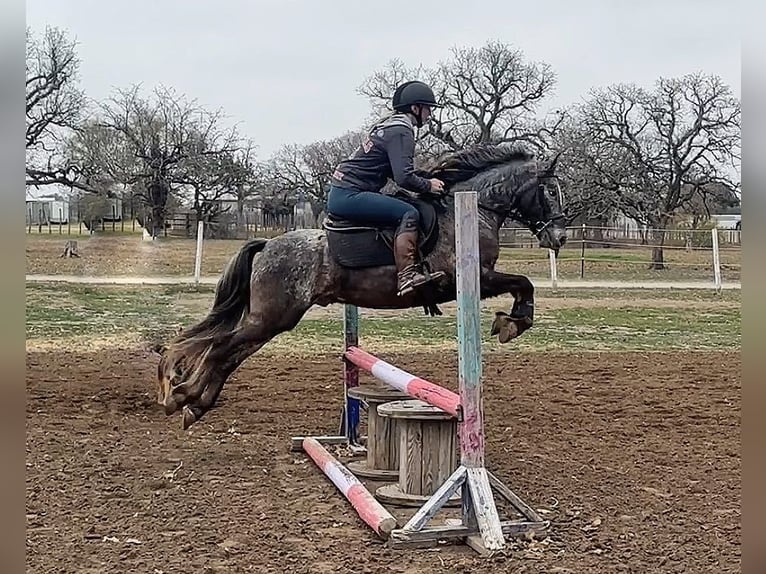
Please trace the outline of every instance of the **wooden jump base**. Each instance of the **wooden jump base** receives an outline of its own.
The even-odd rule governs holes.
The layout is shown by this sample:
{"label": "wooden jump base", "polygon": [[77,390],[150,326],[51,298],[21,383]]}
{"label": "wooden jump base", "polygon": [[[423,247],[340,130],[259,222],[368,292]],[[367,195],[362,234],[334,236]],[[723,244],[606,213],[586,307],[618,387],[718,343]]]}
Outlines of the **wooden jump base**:
{"label": "wooden jump base", "polygon": [[[379,415],[385,419],[399,421],[397,438],[399,458],[397,483],[384,485],[377,489],[374,495],[379,501],[400,506],[420,506],[429,500],[443,482],[447,480],[457,467],[457,422],[456,418],[440,409],[419,400],[404,400],[389,402],[379,407]],[[447,503],[451,505],[460,505],[460,497],[457,493]]]}
{"label": "wooden jump base", "polygon": [[398,479],[399,474],[399,457],[398,420],[393,418],[380,416],[379,411],[380,406],[388,402],[405,399],[407,395],[394,389],[382,386],[378,387],[359,386],[348,389],[348,395],[352,398],[365,401],[368,405],[367,432],[367,459],[351,461],[347,466],[356,476],[380,480]]}
{"label": "wooden jump base", "polygon": [[382,506],[378,502],[359,480],[324,448],[316,439],[306,438],[303,442],[303,449],[341,492],[357,512],[362,520],[366,523],[382,538],[387,538],[397,523],[396,519]]}
{"label": "wooden jump base", "polygon": [[[544,532],[549,525],[535,511],[484,467],[485,443],[481,389],[482,361],[481,357],[480,282],[477,192],[456,192],[455,196],[457,301],[458,307],[459,395],[399,369],[358,348],[358,308],[345,304],[344,323],[345,342],[344,365],[344,407],[337,436],[307,438],[294,436],[292,446],[301,445],[343,493],[364,521],[392,547],[415,546],[430,546],[442,540],[459,539],[481,554],[499,551],[505,547],[505,537],[521,537]],[[460,447],[460,463],[402,528],[386,530],[392,519],[357,479],[322,447],[320,443],[343,444],[354,449],[361,449],[357,431],[359,423],[359,401],[350,390],[359,386],[358,368],[363,368],[385,383],[456,418],[458,422],[457,436]],[[443,526],[427,527],[431,519],[460,492],[462,515],[460,521],[450,520]],[[523,519],[500,521],[492,490],[508,501]],[[400,480],[403,453],[400,442]]]}

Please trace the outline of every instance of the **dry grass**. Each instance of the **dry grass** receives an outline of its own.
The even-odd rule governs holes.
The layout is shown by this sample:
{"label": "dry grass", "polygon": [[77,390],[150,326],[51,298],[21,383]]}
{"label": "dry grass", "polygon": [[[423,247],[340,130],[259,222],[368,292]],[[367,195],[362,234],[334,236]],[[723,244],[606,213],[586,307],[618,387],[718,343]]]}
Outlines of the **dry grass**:
{"label": "dry grass", "polygon": [[[558,277],[562,279],[583,279],[590,280],[601,279],[631,281],[714,281],[712,249],[696,249],[691,251],[675,248],[666,248],[663,253],[667,269],[657,270],[649,268],[652,258],[652,248],[643,246],[612,248],[586,248],[583,270],[579,244],[560,250],[557,266]],[[502,270],[537,277],[548,276],[550,267],[548,251],[531,248],[503,248],[497,267]],[[741,263],[741,248],[722,247],[719,254],[723,281],[740,281]]]}
{"label": "dry grass", "polygon": [[[195,239],[168,238],[151,242],[143,241],[138,234],[113,235],[109,234],[78,237],[56,234],[27,235],[26,248],[26,266],[28,274],[68,274],[84,276],[193,276],[196,244]],[[648,269],[651,258],[651,248],[638,246],[629,248],[599,249],[587,248],[584,277],[589,280],[602,279],[632,281],[713,281],[712,251],[708,250],[665,249],[665,258],[668,268],[661,271]],[[549,277],[548,251],[536,248],[503,248],[498,265],[499,270],[537,277]],[[206,240],[203,245],[202,275],[219,275],[228,261],[243,244],[243,240]],[[578,279],[581,274],[580,247],[572,246],[561,250],[557,264],[559,279]],[[728,248],[721,251],[723,281],[740,281],[741,250]],[[77,239],[81,257],[72,259],[59,258],[68,239]]]}

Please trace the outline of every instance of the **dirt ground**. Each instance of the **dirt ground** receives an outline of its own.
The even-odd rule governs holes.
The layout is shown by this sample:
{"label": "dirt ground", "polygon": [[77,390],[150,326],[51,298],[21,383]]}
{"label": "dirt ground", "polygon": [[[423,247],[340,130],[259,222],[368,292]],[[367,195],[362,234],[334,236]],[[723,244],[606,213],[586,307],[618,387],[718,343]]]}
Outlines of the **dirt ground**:
{"label": "dirt ground", "polygon": [[[513,353],[485,356],[485,403],[488,467],[552,522],[547,539],[513,543],[504,555],[484,560],[464,546],[446,545],[430,550],[394,550],[384,547],[327,479],[303,454],[289,452],[290,435],[334,433],[341,398],[338,357],[286,358],[252,357],[227,386],[217,409],[189,432],[182,433],[178,417],[165,418],[154,401],[155,359],[139,349],[86,354],[55,352],[27,353],[27,572],[134,573],[419,573],[450,572],[583,573],[738,572],[740,568],[740,358],[738,353],[610,354],[555,354]],[[456,360],[422,354],[384,357],[401,366],[454,389]]]}

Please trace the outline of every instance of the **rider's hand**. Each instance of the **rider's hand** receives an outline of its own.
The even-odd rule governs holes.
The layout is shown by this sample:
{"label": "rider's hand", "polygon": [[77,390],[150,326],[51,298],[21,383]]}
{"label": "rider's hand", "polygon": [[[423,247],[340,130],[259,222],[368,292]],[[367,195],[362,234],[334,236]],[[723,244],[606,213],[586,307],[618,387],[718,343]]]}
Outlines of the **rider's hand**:
{"label": "rider's hand", "polygon": [[442,193],[444,190],[444,182],[436,178],[433,178],[429,180],[431,186],[430,191],[433,193]]}

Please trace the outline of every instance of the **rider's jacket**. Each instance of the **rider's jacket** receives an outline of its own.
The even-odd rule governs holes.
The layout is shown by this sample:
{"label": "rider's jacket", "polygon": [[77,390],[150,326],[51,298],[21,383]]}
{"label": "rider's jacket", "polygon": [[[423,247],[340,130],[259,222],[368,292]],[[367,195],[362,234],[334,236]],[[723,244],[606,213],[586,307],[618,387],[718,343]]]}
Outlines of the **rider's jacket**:
{"label": "rider's jacket", "polygon": [[413,159],[415,144],[414,127],[409,117],[403,113],[395,113],[376,124],[369,132],[360,146],[350,157],[339,164],[331,178],[332,185],[338,187],[377,192],[386,185],[388,178],[392,179],[401,187],[412,192],[425,193],[430,192],[430,181],[415,174]]}

